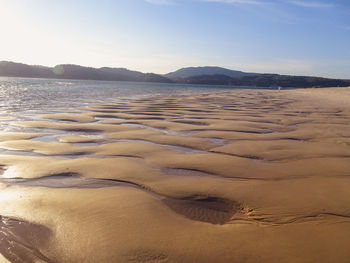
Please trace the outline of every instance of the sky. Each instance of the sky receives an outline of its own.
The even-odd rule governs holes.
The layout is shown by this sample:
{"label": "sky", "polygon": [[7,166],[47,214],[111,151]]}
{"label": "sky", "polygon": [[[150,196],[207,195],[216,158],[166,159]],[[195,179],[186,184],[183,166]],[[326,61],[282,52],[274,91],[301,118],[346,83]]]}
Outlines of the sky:
{"label": "sky", "polygon": [[166,0],[49,0],[0,0],[0,60],[12,61],[38,65],[53,66],[59,64],[76,64],[95,67],[123,67],[144,72],[167,73],[187,66],[218,66],[250,72],[321,76],[336,78],[350,78],[350,0]]}

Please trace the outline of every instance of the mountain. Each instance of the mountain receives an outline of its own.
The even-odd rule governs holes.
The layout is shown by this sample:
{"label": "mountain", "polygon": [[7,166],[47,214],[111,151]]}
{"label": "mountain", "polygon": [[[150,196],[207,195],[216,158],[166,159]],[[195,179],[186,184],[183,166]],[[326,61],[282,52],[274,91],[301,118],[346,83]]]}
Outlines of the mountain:
{"label": "mountain", "polygon": [[319,77],[297,76],[293,76],[273,74],[260,74],[256,75],[252,75],[236,77],[231,77],[224,75],[206,75],[194,76],[186,78],[180,79],[176,82],[186,84],[194,84],[217,85],[240,86],[274,87],[280,86],[283,87],[299,88],[318,87],[346,87],[350,86],[350,80],[334,79],[323,78]]}
{"label": "mountain", "polygon": [[256,75],[259,73],[247,73],[245,72],[232,70],[220,67],[213,67],[208,66],[204,67],[192,67],[182,68],[176,71],[169,73],[165,74],[164,76],[171,79],[177,79],[186,78],[203,75],[223,75],[231,77],[238,77],[252,75]]}
{"label": "mountain", "polygon": [[0,76],[16,77],[37,78],[71,79],[92,80],[121,81],[153,82],[160,83],[204,84],[209,85],[249,86],[266,87],[278,86],[299,88],[310,87],[331,87],[342,86],[340,87],[350,86],[350,80],[332,79],[316,77],[300,76],[293,76],[273,74],[248,73],[217,67],[197,67],[183,68],[177,71],[162,75],[151,73],[144,73],[123,68],[112,68],[108,67],[96,68],[67,64],[58,65],[54,67],[35,66],[12,62],[4,61],[0,61]]}
{"label": "mountain", "polygon": [[136,71],[132,71],[125,68],[114,68],[104,67],[99,69],[102,71],[108,73],[115,74],[113,75],[118,76],[121,78],[128,78],[130,82],[131,81],[150,82],[151,82],[169,83],[173,81],[161,75],[152,73],[144,73]]}
{"label": "mountain", "polygon": [[98,68],[86,67],[68,64],[58,65],[52,68],[48,67],[27,65],[26,64],[4,61],[0,61],[0,76],[17,77],[40,78],[72,79],[91,80],[125,81],[152,82],[172,83],[173,81],[161,75],[150,73],[144,73],[136,71],[132,71],[124,68],[106,68],[108,67]]}
{"label": "mountain", "polygon": [[0,61],[0,76],[21,77],[35,77],[33,76],[45,78],[52,76],[52,71],[50,68],[41,66],[32,66],[24,64],[11,62],[4,61]]}

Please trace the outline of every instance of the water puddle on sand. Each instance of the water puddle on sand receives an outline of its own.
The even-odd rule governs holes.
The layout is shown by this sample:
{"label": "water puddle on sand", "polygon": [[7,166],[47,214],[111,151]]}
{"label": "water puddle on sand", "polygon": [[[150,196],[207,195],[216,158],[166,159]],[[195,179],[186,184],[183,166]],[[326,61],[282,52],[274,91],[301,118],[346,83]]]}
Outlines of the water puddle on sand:
{"label": "water puddle on sand", "polygon": [[209,141],[219,146],[224,146],[225,144],[224,140],[219,138],[207,138],[208,140]]}
{"label": "water puddle on sand", "polygon": [[97,116],[94,116],[94,117],[98,122],[107,121],[112,121],[110,120],[117,121],[125,121],[126,119],[115,117],[107,115],[101,115]]}
{"label": "water puddle on sand", "polygon": [[190,148],[189,147],[177,146],[164,144],[164,146],[168,147],[169,148],[178,152],[184,153],[187,154],[203,154],[208,152],[204,151],[203,151]]}
{"label": "water puddle on sand", "polygon": [[122,186],[126,183],[110,180],[104,179],[84,178],[74,173],[62,173],[64,174],[59,174],[37,178],[29,178],[31,179],[22,178],[0,179],[0,182],[7,184],[9,186],[17,185],[37,187],[60,188],[100,188],[118,186]]}
{"label": "water puddle on sand", "polygon": [[164,133],[167,131],[164,129],[157,128],[150,126],[145,125],[137,123],[122,123],[119,125],[125,125],[129,126],[136,127],[144,129],[152,130],[156,131],[160,131]]}
{"label": "water puddle on sand", "polygon": [[[104,135],[100,134],[88,134],[84,133],[80,134],[75,133],[72,133],[68,134],[51,134],[37,137],[30,139],[31,141],[50,142],[51,142],[71,143],[77,146],[97,146],[101,144],[96,141],[100,141],[103,137],[104,139]],[[61,141],[59,137],[67,137],[71,136],[82,137],[82,141],[72,142]],[[85,140],[87,139],[92,139],[90,140]]]}
{"label": "water puddle on sand", "polygon": [[154,127],[141,124],[137,123],[123,123],[119,125],[126,125],[140,128],[145,129],[157,131],[159,131],[165,134],[173,135],[178,136],[185,136],[189,135],[194,132],[192,131],[175,131],[159,128]]}
{"label": "water puddle on sand", "polygon": [[[99,133],[101,134],[81,134],[80,136],[84,138],[94,139],[98,140],[100,139],[104,139],[105,137],[103,133]],[[67,134],[70,135],[75,135],[75,136],[78,134]]]}
{"label": "water puddle on sand", "polygon": [[[202,171],[197,170],[193,169],[177,168],[161,168],[160,170],[164,173],[168,175],[179,176],[198,176],[203,177],[201,176],[210,177],[218,177],[218,176]],[[224,177],[221,178],[225,179]]]}
{"label": "water puddle on sand", "polygon": [[26,151],[16,150],[12,150],[4,148],[0,148],[0,155],[11,155],[28,156],[45,156],[44,154],[36,153],[32,151]]}
{"label": "water puddle on sand", "polygon": [[58,142],[56,135],[57,134],[51,134],[49,135],[48,135],[37,137],[30,139],[33,141],[49,142]]}
{"label": "water puddle on sand", "polygon": [[78,146],[84,147],[91,146],[98,146],[101,144],[94,142],[78,142],[76,143],[72,143],[73,145]]}

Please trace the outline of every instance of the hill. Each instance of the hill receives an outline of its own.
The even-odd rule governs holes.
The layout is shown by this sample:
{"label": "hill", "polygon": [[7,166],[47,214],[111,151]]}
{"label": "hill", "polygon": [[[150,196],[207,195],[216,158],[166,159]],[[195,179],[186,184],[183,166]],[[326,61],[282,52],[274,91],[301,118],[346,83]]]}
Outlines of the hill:
{"label": "hill", "polygon": [[247,73],[245,72],[232,70],[220,67],[213,67],[208,66],[204,67],[192,67],[182,68],[174,72],[168,73],[164,75],[165,77],[176,80],[177,79],[186,78],[203,75],[223,75],[231,77],[238,77],[252,75],[256,75],[259,73]]}
{"label": "hill", "polygon": [[108,67],[98,68],[86,67],[68,64],[58,65],[52,68],[48,67],[27,65],[20,63],[1,61],[0,64],[0,76],[17,77],[40,78],[74,79],[89,80],[125,81],[152,82],[158,82],[171,83],[173,81],[161,75],[150,73],[144,73],[136,71],[132,71],[124,68],[106,68]]}
{"label": "hill", "polygon": [[269,87],[276,86],[300,88],[309,87],[337,87],[350,86],[350,80],[332,79],[318,77],[298,76],[293,76],[273,74],[248,73],[217,67],[199,67],[183,68],[177,71],[162,75],[129,70],[125,68],[112,68],[108,67],[96,68],[68,64],[58,65],[54,67],[35,66],[12,62],[0,61],[0,76],[35,78],[77,79],[86,80],[126,81],[146,82],[167,83],[196,84],[215,85],[248,86]]}
{"label": "hill", "polygon": [[195,84],[218,85],[241,86],[275,87],[279,86],[284,87],[298,88],[319,87],[345,87],[350,86],[350,80],[334,79],[323,78],[319,77],[297,76],[293,76],[273,74],[261,74],[257,75],[253,75],[237,77],[231,77],[223,75],[205,75],[189,77],[189,78],[178,79],[177,82],[185,84]]}

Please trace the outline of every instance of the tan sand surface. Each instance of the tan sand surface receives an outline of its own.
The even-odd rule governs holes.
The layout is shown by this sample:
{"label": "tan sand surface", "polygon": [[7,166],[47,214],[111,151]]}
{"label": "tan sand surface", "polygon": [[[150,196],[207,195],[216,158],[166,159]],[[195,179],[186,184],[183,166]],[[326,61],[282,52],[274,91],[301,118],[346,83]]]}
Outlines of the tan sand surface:
{"label": "tan sand surface", "polygon": [[228,92],[163,97],[157,96],[107,104],[93,105],[87,108],[36,116],[38,120],[15,122],[25,131],[0,134],[0,262],[208,262],[345,262],[350,262],[350,88],[332,88],[276,91],[266,90],[235,90]]}

